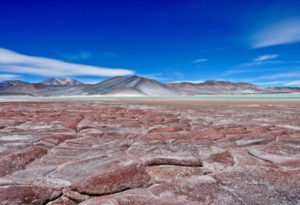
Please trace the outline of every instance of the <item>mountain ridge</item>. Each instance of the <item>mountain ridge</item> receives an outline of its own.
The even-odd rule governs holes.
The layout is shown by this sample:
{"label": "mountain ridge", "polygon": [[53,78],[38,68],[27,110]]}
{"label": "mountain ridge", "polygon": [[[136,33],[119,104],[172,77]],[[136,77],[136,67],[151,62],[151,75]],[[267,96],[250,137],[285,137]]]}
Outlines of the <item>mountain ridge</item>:
{"label": "mountain ridge", "polygon": [[8,80],[0,82],[0,90],[1,90],[14,86],[22,85],[31,84],[29,83],[24,81],[18,80]]}
{"label": "mountain ridge", "polygon": [[41,82],[41,84],[46,85],[82,85],[83,83],[77,80],[70,78],[49,78]]}
{"label": "mountain ridge", "polygon": [[[85,84],[70,78],[61,78],[57,79],[53,78],[48,79],[39,83],[30,83],[22,81],[11,82],[10,84],[0,91],[0,95],[18,95],[47,96],[94,95],[110,95],[119,96],[117,95],[134,96],[189,96],[205,94],[260,94],[283,93],[291,93],[300,92],[300,87],[261,87],[254,84],[241,82],[235,83],[223,81],[210,80],[198,83],[186,82],[162,83],[156,80],[135,75],[127,77],[118,76],[104,80],[95,84]],[[2,81],[3,86],[8,83],[8,81]]]}

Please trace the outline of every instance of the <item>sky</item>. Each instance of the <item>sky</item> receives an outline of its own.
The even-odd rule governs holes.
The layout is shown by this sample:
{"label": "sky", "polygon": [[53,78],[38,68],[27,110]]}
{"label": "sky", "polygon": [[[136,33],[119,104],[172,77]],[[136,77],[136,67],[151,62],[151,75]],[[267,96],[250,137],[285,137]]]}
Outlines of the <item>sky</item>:
{"label": "sky", "polygon": [[50,77],[71,77],[86,83],[94,83],[115,76],[124,76],[137,75],[158,80],[165,83],[186,81],[197,82],[202,82],[206,80],[218,80],[253,83],[262,86],[300,86],[300,0],[294,0],[206,0],[166,0],[162,1],[154,0],[87,0],[83,1],[75,0],[53,0],[49,1],[27,0],[0,0],[0,81],[13,79],[34,82],[38,82]]}

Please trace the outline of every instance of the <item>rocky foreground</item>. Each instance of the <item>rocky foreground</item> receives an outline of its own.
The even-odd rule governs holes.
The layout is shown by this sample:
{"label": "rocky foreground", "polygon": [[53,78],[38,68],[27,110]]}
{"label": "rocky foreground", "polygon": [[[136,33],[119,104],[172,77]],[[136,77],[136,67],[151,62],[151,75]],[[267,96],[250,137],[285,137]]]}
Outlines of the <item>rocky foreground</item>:
{"label": "rocky foreground", "polygon": [[231,102],[204,101],[184,102],[126,102],[107,102],[12,102],[0,104],[0,204],[80,204],[84,205],[101,204],[132,205],[137,204],[159,204],[163,205],[194,204],[300,204],[300,101],[278,102]]}

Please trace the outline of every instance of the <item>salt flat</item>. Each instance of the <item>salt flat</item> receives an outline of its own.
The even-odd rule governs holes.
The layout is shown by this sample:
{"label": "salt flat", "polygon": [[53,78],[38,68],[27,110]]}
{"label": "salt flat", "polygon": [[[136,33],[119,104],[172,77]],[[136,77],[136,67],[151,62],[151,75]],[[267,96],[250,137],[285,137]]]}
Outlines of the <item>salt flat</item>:
{"label": "salt flat", "polygon": [[300,204],[300,125],[300,100],[256,100],[172,99],[67,99],[40,99],[36,101],[0,102],[0,204],[172,204]]}

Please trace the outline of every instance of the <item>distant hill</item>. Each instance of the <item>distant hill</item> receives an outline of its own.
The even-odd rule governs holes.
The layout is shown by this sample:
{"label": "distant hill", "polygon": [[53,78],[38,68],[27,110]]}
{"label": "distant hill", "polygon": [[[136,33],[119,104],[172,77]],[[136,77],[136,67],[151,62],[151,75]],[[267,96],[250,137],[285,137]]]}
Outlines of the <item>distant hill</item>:
{"label": "distant hill", "polygon": [[206,94],[260,94],[283,93],[293,93],[300,92],[300,87],[260,87],[253,84],[245,83],[234,83],[222,81],[215,81],[211,80],[200,83],[182,82],[164,84],[152,79],[150,79],[134,75],[130,77],[114,77],[95,84],[84,84],[78,81],[72,79],[58,78],[60,79],[51,78],[39,83],[28,83],[21,81],[11,81],[10,85],[7,81],[0,83],[3,87],[0,91],[0,95],[21,95],[44,96],[60,96],[83,95],[99,95],[122,96],[188,96]]}
{"label": "distant hill", "polygon": [[8,81],[4,81],[0,82],[0,90],[2,90],[10,87],[17,86],[26,85],[30,83],[28,83],[23,81],[17,80],[6,80]]}
{"label": "distant hill", "polygon": [[192,92],[196,94],[261,94],[282,93],[291,93],[300,92],[300,88],[298,87],[260,87],[253,84],[239,82],[241,83],[234,83],[223,81],[219,81],[210,80],[200,83],[183,82],[177,83],[168,83],[167,86],[175,89],[188,92]]}
{"label": "distant hill", "polygon": [[261,87],[259,87],[253,84],[245,83],[234,83],[223,81],[216,81],[211,80],[201,83],[193,83],[187,82],[175,83],[171,83],[167,84],[168,87],[188,92],[198,93],[205,94],[245,94],[262,93],[266,93],[270,92],[267,88]]}
{"label": "distant hill", "polygon": [[75,80],[71,78],[50,78],[42,82],[41,83],[41,84],[46,85],[82,85],[83,83],[79,81]]}

